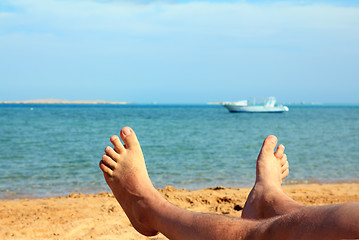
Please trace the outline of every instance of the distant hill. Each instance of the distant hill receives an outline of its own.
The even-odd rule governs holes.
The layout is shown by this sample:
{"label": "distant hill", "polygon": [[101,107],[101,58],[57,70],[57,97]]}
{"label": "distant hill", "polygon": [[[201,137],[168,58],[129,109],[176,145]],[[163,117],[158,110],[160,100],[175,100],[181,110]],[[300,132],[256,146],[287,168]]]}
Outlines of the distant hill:
{"label": "distant hill", "polygon": [[0,103],[5,104],[131,104],[128,102],[111,102],[100,100],[83,100],[71,101],[67,100],[49,99],[38,99],[40,100],[36,100],[16,101],[0,101]]}

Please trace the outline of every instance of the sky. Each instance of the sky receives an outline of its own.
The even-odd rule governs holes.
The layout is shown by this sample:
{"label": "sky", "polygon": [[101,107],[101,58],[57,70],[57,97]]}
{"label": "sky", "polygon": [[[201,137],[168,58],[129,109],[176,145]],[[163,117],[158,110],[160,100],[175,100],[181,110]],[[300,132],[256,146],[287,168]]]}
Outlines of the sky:
{"label": "sky", "polygon": [[121,101],[143,103],[203,103],[221,101],[234,101],[256,97],[275,96],[280,103],[306,102],[327,103],[359,103],[359,1],[279,1],[269,0],[239,1],[231,0],[218,1],[200,0],[164,1],[140,0],[134,1],[112,0],[0,0],[0,101],[43,99],[89,100]]}

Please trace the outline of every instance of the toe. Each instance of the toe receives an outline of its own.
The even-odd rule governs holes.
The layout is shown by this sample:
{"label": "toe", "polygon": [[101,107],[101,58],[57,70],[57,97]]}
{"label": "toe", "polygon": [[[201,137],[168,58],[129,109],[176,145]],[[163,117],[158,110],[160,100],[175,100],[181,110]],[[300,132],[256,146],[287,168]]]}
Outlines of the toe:
{"label": "toe", "polygon": [[282,180],[283,180],[287,177],[289,173],[289,169],[286,169],[281,175]]}
{"label": "toe", "polygon": [[136,135],[133,130],[129,127],[124,127],[121,131],[121,137],[125,144],[126,149],[136,148],[140,148],[140,146],[137,138]]}
{"label": "toe", "polygon": [[277,143],[277,139],[276,136],[272,135],[268,136],[264,141],[262,147],[261,152],[269,152],[273,154],[275,147]]}
{"label": "toe", "polygon": [[103,155],[102,158],[102,163],[103,163],[108,167],[113,170],[116,168],[117,164],[113,159],[106,155]]}
{"label": "toe", "polygon": [[287,160],[285,163],[286,164],[283,164],[281,168],[282,172],[282,173],[286,171],[288,168],[289,170],[289,164]]}
{"label": "toe", "polygon": [[105,148],[105,151],[106,155],[113,159],[115,162],[116,160],[119,155],[112,147],[108,146]]}
{"label": "toe", "polygon": [[287,161],[287,155],[285,154],[284,153],[280,161],[282,167]]}
{"label": "toe", "polygon": [[99,166],[100,168],[103,172],[103,173],[108,175],[110,176],[114,175],[113,174],[112,168],[111,170],[102,160],[99,162]]}
{"label": "toe", "polygon": [[114,148],[117,153],[121,153],[124,149],[125,151],[125,149],[122,143],[117,135],[113,135],[110,139],[111,143],[113,144]]}
{"label": "toe", "polygon": [[284,145],[280,144],[277,148],[276,152],[273,154],[278,158],[282,158],[283,156],[284,151],[285,149]]}

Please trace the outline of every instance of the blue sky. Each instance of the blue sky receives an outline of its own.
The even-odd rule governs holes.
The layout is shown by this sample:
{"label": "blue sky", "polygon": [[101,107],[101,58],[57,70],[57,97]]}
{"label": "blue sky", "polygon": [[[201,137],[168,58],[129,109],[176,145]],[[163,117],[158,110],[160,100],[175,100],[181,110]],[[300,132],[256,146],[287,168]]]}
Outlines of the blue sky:
{"label": "blue sky", "polygon": [[92,0],[2,0],[0,4],[0,101],[40,99],[94,100],[171,103],[202,103],[216,101],[233,101],[258,96],[276,96],[279,102],[359,103],[359,1],[273,1],[268,0],[244,1],[152,1],[148,0],[128,1]]}

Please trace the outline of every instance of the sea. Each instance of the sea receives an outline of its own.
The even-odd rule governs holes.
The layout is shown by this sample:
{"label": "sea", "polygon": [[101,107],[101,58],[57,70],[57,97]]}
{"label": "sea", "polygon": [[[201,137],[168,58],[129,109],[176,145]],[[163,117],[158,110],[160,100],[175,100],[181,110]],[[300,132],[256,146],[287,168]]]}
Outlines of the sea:
{"label": "sea", "polygon": [[216,186],[235,187],[250,187],[254,184],[256,159],[264,139],[267,135],[274,134],[284,146],[290,166],[290,173],[283,184],[348,182],[359,181],[359,105],[289,105],[289,112],[277,114],[230,113],[220,105],[194,104],[185,105],[175,104],[137,104],[121,105],[99,104],[0,104],[0,199],[40,198],[67,195],[74,192],[95,193],[111,191],[106,184],[98,165],[111,136],[119,133],[122,127],[129,126],[136,132],[142,147],[150,177],[155,187],[162,188],[169,185],[182,189],[192,190]]}

